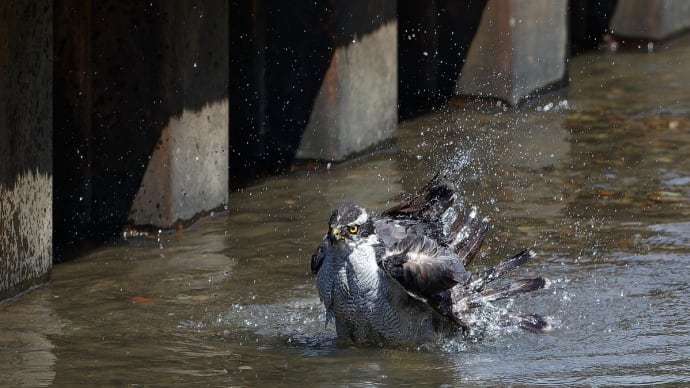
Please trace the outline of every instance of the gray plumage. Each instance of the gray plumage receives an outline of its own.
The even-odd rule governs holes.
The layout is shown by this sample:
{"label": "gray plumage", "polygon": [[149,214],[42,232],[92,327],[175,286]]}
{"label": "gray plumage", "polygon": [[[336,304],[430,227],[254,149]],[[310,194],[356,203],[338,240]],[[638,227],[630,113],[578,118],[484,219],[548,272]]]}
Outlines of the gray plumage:
{"label": "gray plumage", "polygon": [[[511,259],[488,269],[476,276],[471,275],[465,268],[481,248],[488,225],[488,219],[478,220],[475,208],[464,215],[456,204],[453,184],[436,176],[420,193],[377,215],[371,214],[365,209],[350,202],[344,203],[334,209],[329,220],[329,229],[312,257],[311,268],[316,277],[318,293],[326,308],[326,324],[334,320],[338,336],[351,339],[357,343],[416,342],[428,342],[442,336],[455,334],[472,329],[471,313],[476,309],[489,302],[545,287],[549,283],[543,278],[524,280],[510,284],[491,287],[487,285],[532,257],[530,250],[521,252]],[[548,330],[548,325],[539,315],[511,312],[505,318],[506,322],[533,331]]]}

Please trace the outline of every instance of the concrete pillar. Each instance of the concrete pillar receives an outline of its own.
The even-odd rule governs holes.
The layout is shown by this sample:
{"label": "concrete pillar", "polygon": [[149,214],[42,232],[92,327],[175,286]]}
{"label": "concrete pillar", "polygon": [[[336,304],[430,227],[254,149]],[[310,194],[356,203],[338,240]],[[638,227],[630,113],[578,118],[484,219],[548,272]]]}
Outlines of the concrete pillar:
{"label": "concrete pillar", "polygon": [[14,295],[46,279],[52,264],[52,98],[52,65],[53,49],[52,26],[52,1],[11,0],[0,2],[0,300]]}
{"label": "concrete pillar", "polygon": [[555,0],[537,0],[526,2],[515,0],[489,0],[482,16],[479,28],[471,45],[466,62],[460,75],[456,91],[458,94],[497,98],[514,105],[533,93],[563,82],[566,74],[567,38],[567,2]]}
{"label": "concrete pillar", "polygon": [[228,80],[229,12],[227,2],[222,0],[199,2],[163,2],[163,11],[170,18],[162,23],[164,44],[169,48],[164,51],[163,65],[161,69],[164,94],[162,103],[167,105],[171,113],[164,124],[127,218],[134,224],[170,228],[178,221],[185,222],[193,219],[203,212],[207,212],[227,204],[228,198],[228,139],[229,133]]}
{"label": "concrete pillar", "polygon": [[397,5],[395,0],[359,1],[343,1],[335,3],[335,21],[331,28],[331,33],[336,35],[335,48],[314,104],[296,156],[300,158],[339,161],[391,137],[397,125],[397,81],[397,22],[396,13]]}
{"label": "concrete pillar", "polygon": [[231,24],[230,61],[231,130],[230,147],[231,184],[288,169],[295,157],[328,160],[340,160],[391,136],[397,123],[397,28],[395,0],[377,0],[294,2],[274,0],[231,2],[231,14],[241,16]]}
{"label": "concrete pillar", "polygon": [[127,222],[163,228],[171,227],[177,220],[186,221],[198,213],[222,206],[227,200],[228,86],[228,5],[226,1],[185,2],[120,0],[59,0],[55,6],[55,169],[55,242],[59,253],[77,246],[82,240],[107,239],[119,234]]}
{"label": "concrete pillar", "polygon": [[227,99],[207,105],[197,111],[185,109],[179,117],[172,117],[163,129],[129,213],[129,222],[138,225],[150,225],[162,228],[172,228],[178,220],[183,223],[193,220],[203,212],[207,212],[226,204],[228,200],[228,159],[227,155],[228,141],[228,104]]}
{"label": "concrete pillar", "polygon": [[663,40],[686,29],[690,28],[690,2],[683,0],[619,0],[611,24],[611,30],[614,34],[625,37],[655,40]]}

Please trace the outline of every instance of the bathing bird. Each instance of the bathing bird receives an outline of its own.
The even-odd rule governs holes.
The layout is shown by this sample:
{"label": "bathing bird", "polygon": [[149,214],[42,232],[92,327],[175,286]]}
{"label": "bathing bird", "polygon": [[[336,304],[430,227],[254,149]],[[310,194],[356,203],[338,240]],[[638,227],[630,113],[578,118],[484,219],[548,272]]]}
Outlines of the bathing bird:
{"label": "bathing bird", "polygon": [[[460,205],[452,182],[437,174],[422,190],[378,214],[351,202],[343,203],[333,210],[328,221],[328,230],[311,258],[311,272],[315,274],[318,293],[326,309],[326,325],[334,321],[338,337],[347,338],[356,343],[384,344],[393,342],[424,343],[452,335],[480,332],[481,310],[498,300],[547,287],[549,283],[547,279],[540,277],[504,283],[495,281],[536,255],[530,250],[524,250],[507,260],[476,273],[469,272],[466,268],[474,259],[482,246],[489,227],[489,218],[479,218],[476,208],[465,209]],[[499,314],[499,324],[518,327],[534,332],[549,330],[550,324],[539,315],[506,310]]]}

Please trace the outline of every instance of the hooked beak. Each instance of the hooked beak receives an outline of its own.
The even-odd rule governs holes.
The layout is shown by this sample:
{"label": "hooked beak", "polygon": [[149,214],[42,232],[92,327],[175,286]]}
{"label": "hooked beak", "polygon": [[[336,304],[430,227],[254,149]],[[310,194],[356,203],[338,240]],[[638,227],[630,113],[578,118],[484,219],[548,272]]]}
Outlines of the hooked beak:
{"label": "hooked beak", "polygon": [[331,227],[329,230],[328,234],[328,238],[330,243],[333,244],[337,243],[339,241],[344,241],[345,239],[339,228],[335,227]]}

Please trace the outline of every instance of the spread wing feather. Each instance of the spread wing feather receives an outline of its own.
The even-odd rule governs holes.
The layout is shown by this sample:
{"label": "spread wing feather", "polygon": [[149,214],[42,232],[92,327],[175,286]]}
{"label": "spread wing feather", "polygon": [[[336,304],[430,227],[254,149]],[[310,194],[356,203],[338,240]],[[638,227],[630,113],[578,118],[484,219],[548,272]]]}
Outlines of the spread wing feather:
{"label": "spread wing feather", "polygon": [[403,286],[409,292],[427,299],[431,299],[437,294],[450,289],[459,283],[464,283],[469,280],[469,275],[456,255],[439,245],[433,240],[423,236],[411,238],[405,238],[389,249],[382,250],[380,255],[377,259],[377,264],[389,275]]}
{"label": "spread wing feather", "polygon": [[510,259],[488,268],[476,278],[472,280],[471,287],[477,291],[481,291],[487,283],[489,283],[499,278],[518,267],[525,262],[535,257],[535,253],[530,250],[524,250],[514,256]]}

